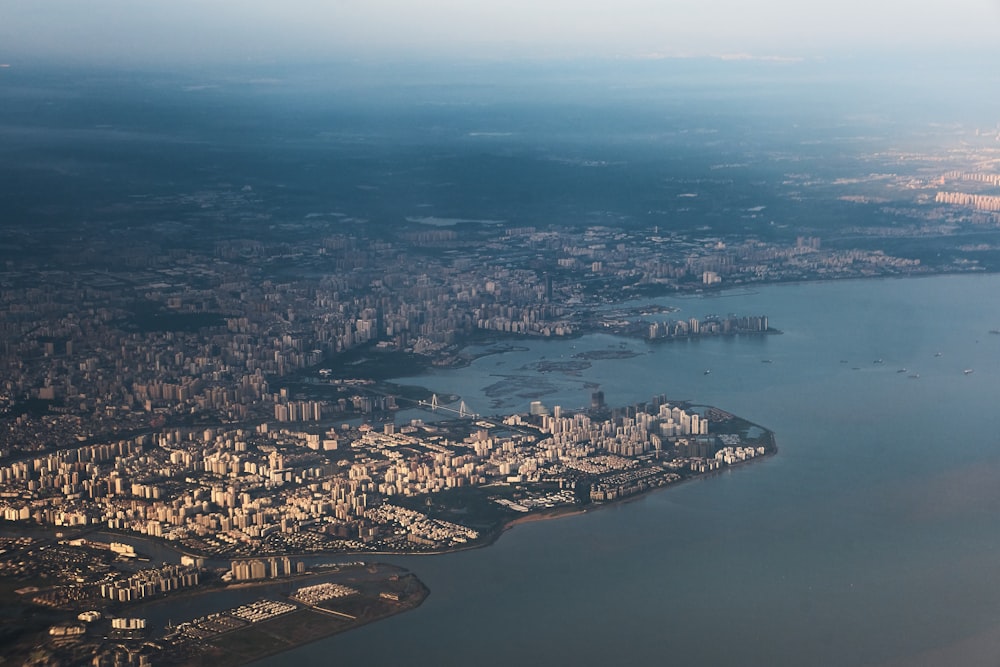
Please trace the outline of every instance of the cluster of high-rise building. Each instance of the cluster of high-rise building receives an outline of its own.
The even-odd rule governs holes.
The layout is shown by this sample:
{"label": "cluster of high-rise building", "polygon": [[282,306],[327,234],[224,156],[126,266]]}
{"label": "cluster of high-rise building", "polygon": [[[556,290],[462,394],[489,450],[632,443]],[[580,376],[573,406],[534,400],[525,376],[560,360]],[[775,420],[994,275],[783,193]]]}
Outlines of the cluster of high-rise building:
{"label": "cluster of high-rise building", "polygon": [[668,320],[650,323],[648,337],[652,339],[671,338],[684,338],[704,336],[740,334],[752,334],[765,333],[769,331],[768,318],[764,316],[728,316],[726,317],[711,317],[701,320],[693,317],[687,320],[672,321]]}
{"label": "cluster of high-rise building", "polygon": [[107,582],[100,585],[100,593],[101,597],[117,602],[123,603],[136,601],[164,593],[197,586],[200,580],[200,569],[192,567],[175,565],[165,565],[161,567],[143,570],[127,578]]}
{"label": "cluster of high-rise building", "polygon": [[1000,187],[1000,174],[985,172],[969,172],[954,170],[942,175],[940,181],[942,185],[948,180],[958,180],[984,183],[995,186]]}
{"label": "cluster of high-rise building", "polygon": [[956,192],[938,192],[935,198],[935,203],[941,203],[965,206],[978,210],[996,212],[1000,211],[1000,196],[975,194]]}
{"label": "cluster of high-rise building", "polygon": [[[328,550],[420,550],[456,547],[479,539],[480,531],[424,513],[422,506],[404,502],[463,487],[519,486],[517,495],[499,494],[512,509],[543,507],[580,500],[570,492],[585,483],[601,490],[590,499],[606,500],[671,481],[689,458],[715,462],[723,441],[710,432],[709,414],[656,397],[651,403],[613,410],[600,417],[536,405],[532,415],[511,415],[500,423],[469,419],[443,426],[414,421],[404,425],[345,427],[320,434],[269,428],[165,430],[157,435],[142,435],[110,445],[87,445],[0,466],[0,509],[5,519],[56,525],[97,526],[171,540],[192,551],[233,557],[232,576],[239,580],[286,576],[299,566],[282,554]],[[742,441],[727,439],[726,464],[741,458]],[[149,583],[114,586],[135,591],[113,595],[144,595]]]}
{"label": "cluster of high-rise building", "polygon": [[[786,244],[744,240],[737,243],[593,226],[579,229],[482,228],[472,243],[457,243],[451,230],[420,232],[391,241],[351,233],[284,239],[274,247],[259,240],[226,238],[182,253],[163,254],[155,244],[138,239],[114,262],[68,256],[66,268],[42,271],[28,260],[7,265],[0,275],[0,408],[17,411],[0,425],[0,450],[42,450],[83,438],[104,438],[198,415],[202,420],[230,423],[272,419],[288,423],[321,421],[380,409],[364,392],[346,389],[336,398],[320,398],[281,394],[285,379],[325,363],[332,366],[337,355],[362,346],[417,353],[446,364],[466,337],[481,330],[516,336],[567,336],[597,325],[586,316],[591,308],[633,289],[656,285],[665,290],[703,289],[706,274],[721,285],[805,277],[919,270],[919,263],[868,251],[821,250],[818,238]],[[278,249],[301,269],[279,281],[271,273]],[[46,404],[24,409],[34,399]]]}
{"label": "cluster of high-rise building", "polygon": [[284,577],[304,573],[306,568],[304,562],[286,556],[282,557],[274,557],[267,559],[245,559],[232,561],[230,570],[233,580],[242,581]]}

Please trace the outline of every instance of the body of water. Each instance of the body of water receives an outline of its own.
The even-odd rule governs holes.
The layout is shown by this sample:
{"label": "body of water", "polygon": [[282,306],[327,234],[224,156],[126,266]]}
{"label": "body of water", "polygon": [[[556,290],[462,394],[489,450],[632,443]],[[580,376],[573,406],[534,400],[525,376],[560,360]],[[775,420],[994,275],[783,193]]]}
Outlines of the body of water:
{"label": "body of water", "polygon": [[[446,555],[388,558],[416,572],[432,591],[428,601],[415,611],[262,661],[256,664],[505,665],[520,664],[844,665],[935,664],[963,651],[963,664],[996,664],[1000,659],[995,629],[1000,626],[1000,379],[1000,336],[988,333],[1000,325],[1000,275],[776,286],[730,296],[661,300],[681,309],[677,317],[700,317],[712,313],[765,314],[784,334],[655,344],[598,335],[573,340],[527,342],[526,349],[482,357],[468,367],[400,380],[461,396],[479,413],[526,411],[531,399],[572,409],[588,404],[595,384],[612,407],[649,399],[653,394],[715,405],[775,430],[780,452],[767,460],[577,516],[518,526],[488,548]],[[583,351],[633,350],[632,358],[590,361],[589,369],[539,372],[536,362],[578,359]]]}

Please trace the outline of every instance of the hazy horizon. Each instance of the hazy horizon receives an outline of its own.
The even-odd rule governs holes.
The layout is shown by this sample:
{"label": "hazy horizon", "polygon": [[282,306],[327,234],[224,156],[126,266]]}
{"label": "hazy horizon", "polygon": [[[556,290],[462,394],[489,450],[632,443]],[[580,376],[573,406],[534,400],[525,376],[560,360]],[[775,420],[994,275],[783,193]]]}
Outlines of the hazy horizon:
{"label": "hazy horizon", "polygon": [[80,3],[69,0],[54,0],[43,3],[9,3],[0,12],[0,63],[20,63],[39,59],[68,64],[97,64],[118,66],[257,63],[290,63],[302,60],[406,60],[414,58],[484,61],[681,58],[686,57],[755,58],[778,61],[835,57],[920,54],[963,55],[971,63],[1000,44],[1000,3],[995,0],[957,0],[946,7],[899,2],[865,3],[858,0],[817,5],[775,0],[749,5],[733,0],[656,2],[652,0],[548,0],[542,4],[519,0],[502,3],[477,3],[443,0],[410,3],[399,0],[342,0],[326,3],[306,0],[199,3],[191,0],[141,3],[113,0]]}

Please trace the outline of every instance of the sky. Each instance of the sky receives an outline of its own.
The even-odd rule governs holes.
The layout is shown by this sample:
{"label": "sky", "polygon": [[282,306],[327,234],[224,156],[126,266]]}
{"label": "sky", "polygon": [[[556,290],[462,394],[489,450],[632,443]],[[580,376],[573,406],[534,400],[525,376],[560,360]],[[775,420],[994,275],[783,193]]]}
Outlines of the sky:
{"label": "sky", "polygon": [[647,58],[697,56],[808,58],[845,56],[857,53],[947,53],[995,49],[1000,42],[1000,0],[951,0],[946,3],[921,0],[834,0],[826,2],[791,0],[418,0],[0,0],[0,63],[18,63],[34,59],[111,64],[293,61],[297,59],[404,58],[418,57],[484,60],[601,58]]}

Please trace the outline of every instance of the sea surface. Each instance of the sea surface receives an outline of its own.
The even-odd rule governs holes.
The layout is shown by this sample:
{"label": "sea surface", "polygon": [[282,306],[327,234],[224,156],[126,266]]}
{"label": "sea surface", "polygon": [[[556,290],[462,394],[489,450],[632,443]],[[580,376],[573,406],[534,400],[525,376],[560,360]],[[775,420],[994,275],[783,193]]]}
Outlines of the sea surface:
{"label": "sea surface", "polygon": [[[584,514],[517,526],[487,548],[445,555],[385,558],[415,571],[432,591],[424,605],[411,612],[262,661],[257,665],[541,665],[673,664],[680,665],[872,665],[951,664],[998,664],[1000,654],[1000,464],[1000,334],[1000,276],[974,276],[784,285],[706,297],[661,299],[685,318],[717,313],[766,314],[781,334],[656,344],[596,334],[573,340],[523,342],[523,350],[482,356],[467,367],[400,380],[459,395],[478,413],[526,411],[530,399],[571,409],[587,405],[596,384],[612,406],[648,400],[654,393],[720,407],[776,431],[779,453],[772,458]],[[581,361],[577,354],[607,350],[635,352],[628,358],[590,361],[588,369],[538,371],[537,361]]]}

